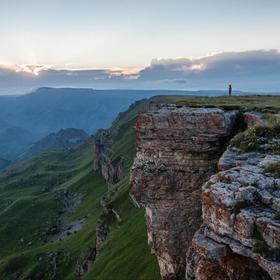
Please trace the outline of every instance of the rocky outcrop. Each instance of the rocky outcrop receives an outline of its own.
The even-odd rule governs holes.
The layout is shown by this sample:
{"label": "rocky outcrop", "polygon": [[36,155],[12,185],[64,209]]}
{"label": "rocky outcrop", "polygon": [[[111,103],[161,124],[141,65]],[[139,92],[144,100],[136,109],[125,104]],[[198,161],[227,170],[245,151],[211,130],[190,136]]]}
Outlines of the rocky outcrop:
{"label": "rocky outcrop", "polygon": [[247,126],[248,127],[252,127],[258,125],[263,125],[267,124],[267,120],[265,118],[262,113],[258,112],[246,112],[242,115],[244,116],[244,120]]}
{"label": "rocky outcrop", "polygon": [[113,144],[113,141],[109,130],[99,130],[95,137],[95,144],[93,160],[93,170],[99,172],[104,178],[109,188],[110,187],[122,178],[125,172],[122,160],[117,161],[119,162],[114,163],[111,158],[111,148]]}
{"label": "rocky outcrop", "polygon": [[247,280],[264,279],[280,280],[280,186],[280,179],[266,172],[266,168],[270,163],[280,162],[280,156],[255,152],[249,153],[244,153],[233,147],[229,147],[220,160],[219,165],[220,172],[213,176],[202,188],[202,201],[203,225],[193,238],[192,246],[187,255],[187,262],[186,279],[228,279],[232,280],[241,279]]}
{"label": "rocky outcrop", "polygon": [[148,231],[148,241],[158,259],[161,273],[163,279],[184,279],[186,261],[185,256],[194,234],[201,224],[201,185],[215,173],[218,160],[235,128],[236,112],[212,108],[193,108],[171,105],[157,106],[151,108],[149,112],[139,116],[136,124],[137,140],[137,155],[131,171],[131,197],[145,208]]}
{"label": "rocky outcrop", "polygon": [[96,229],[96,248],[97,254],[98,254],[107,238],[109,231],[109,227],[108,225],[104,223],[99,223],[101,224],[97,224]]}
{"label": "rocky outcrop", "polygon": [[83,277],[88,271],[93,264],[95,260],[97,255],[97,251],[95,247],[91,248],[89,248],[88,252],[85,257],[82,261],[77,263],[76,265],[75,272],[76,270],[76,275],[78,279],[82,279]]}

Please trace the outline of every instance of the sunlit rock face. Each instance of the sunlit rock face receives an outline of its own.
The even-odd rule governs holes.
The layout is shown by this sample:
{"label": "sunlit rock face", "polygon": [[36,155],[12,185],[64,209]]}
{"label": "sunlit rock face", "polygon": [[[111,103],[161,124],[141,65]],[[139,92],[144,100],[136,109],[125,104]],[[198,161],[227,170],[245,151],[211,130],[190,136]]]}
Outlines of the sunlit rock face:
{"label": "sunlit rock face", "polygon": [[201,186],[215,173],[218,160],[235,128],[236,112],[230,111],[226,112],[220,109],[212,108],[197,108],[181,107],[170,105],[152,107],[148,113],[140,115],[136,123],[137,141],[137,155],[131,171],[131,194],[145,208],[148,231],[148,241],[158,260],[162,279],[185,279],[186,253],[191,243],[192,237],[202,223],[201,212]]}
{"label": "sunlit rock face", "polygon": [[280,279],[280,222],[279,218],[280,204],[280,179],[264,171],[265,167],[271,163],[280,162],[280,155],[267,155],[263,153],[244,153],[233,147],[229,147],[223,155],[218,164],[220,171],[209,180],[202,188],[202,201],[203,225],[193,238],[192,245],[187,254],[187,260],[186,279],[195,279],[199,280],[210,279],[252,280],[259,279]]}

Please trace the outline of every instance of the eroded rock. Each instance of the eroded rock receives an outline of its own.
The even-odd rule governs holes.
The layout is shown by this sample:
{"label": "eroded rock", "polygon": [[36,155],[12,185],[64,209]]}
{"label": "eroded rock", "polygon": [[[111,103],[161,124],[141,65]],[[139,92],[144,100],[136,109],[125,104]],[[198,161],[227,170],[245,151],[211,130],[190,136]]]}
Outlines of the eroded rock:
{"label": "eroded rock", "polygon": [[[192,257],[199,260],[195,263],[187,262],[186,279],[265,279],[280,280],[280,222],[277,215],[280,205],[279,179],[264,171],[268,164],[280,161],[280,157],[276,155],[267,155],[260,153],[242,153],[236,149],[229,147],[222,157],[218,165],[221,171],[212,177],[202,188],[202,201],[203,225],[194,238],[192,248],[188,251],[187,260]],[[227,254],[218,256],[213,249],[209,250],[207,244],[213,243],[219,248],[225,245]],[[225,268],[224,263],[225,257],[229,263],[236,258],[243,259],[242,263],[235,262],[235,274],[229,275],[233,268]],[[223,276],[209,277],[209,269],[227,273]],[[244,264],[249,264],[245,274],[243,274]],[[208,254],[204,253],[207,249]]]}
{"label": "eroded rock", "polygon": [[93,170],[99,172],[104,178],[109,188],[115,183],[121,179],[125,173],[123,164],[122,160],[118,161],[117,163],[113,163],[111,159],[111,149],[113,142],[112,137],[109,130],[99,130],[95,137],[94,145],[95,144],[93,160]]}
{"label": "eroded rock", "polygon": [[220,109],[212,108],[192,108],[169,105],[154,107],[150,112],[140,115],[136,123],[137,141],[137,155],[131,171],[132,194],[139,204],[145,207],[148,230],[148,240],[153,252],[157,255],[161,273],[162,279],[183,279],[185,274],[185,267],[186,263],[185,256],[195,232],[201,224],[201,186],[216,170],[217,161],[225,148],[235,127],[236,112],[226,112]]}

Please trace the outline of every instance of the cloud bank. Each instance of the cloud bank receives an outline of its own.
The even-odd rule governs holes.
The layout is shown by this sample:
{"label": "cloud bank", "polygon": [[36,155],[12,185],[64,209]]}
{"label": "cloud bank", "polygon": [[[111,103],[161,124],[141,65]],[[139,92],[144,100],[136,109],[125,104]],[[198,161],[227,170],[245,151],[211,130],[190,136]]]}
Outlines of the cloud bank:
{"label": "cloud bank", "polygon": [[84,70],[54,69],[50,67],[42,65],[34,65],[12,66],[0,65],[0,94],[12,94],[25,93],[42,86],[65,87],[89,87],[99,89],[179,89],[226,89],[229,83],[233,84],[235,89],[257,91],[280,91],[280,52],[277,50],[257,50],[255,51],[222,53],[194,59],[183,58],[173,59],[156,59],[152,60],[150,66],[140,70],[131,71],[119,69],[96,69]]}

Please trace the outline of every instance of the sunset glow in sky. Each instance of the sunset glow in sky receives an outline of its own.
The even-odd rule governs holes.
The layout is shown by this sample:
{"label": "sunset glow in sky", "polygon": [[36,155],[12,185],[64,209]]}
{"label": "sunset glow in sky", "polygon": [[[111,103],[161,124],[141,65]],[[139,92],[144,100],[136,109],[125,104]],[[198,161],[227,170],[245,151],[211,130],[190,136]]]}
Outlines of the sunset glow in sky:
{"label": "sunset glow in sky", "polygon": [[59,87],[87,87],[99,89],[172,89],[190,90],[195,89],[225,89],[232,82],[235,89],[257,91],[280,91],[280,38],[279,34],[280,24],[280,1],[275,0],[66,0],[0,0],[0,94],[23,94],[42,86]]}
{"label": "sunset glow in sky", "polygon": [[200,57],[214,53],[230,51],[240,51],[260,49],[280,49],[279,29],[280,25],[280,1],[271,0],[140,0],[50,0],[0,0],[0,7],[0,64],[35,65],[50,65],[55,68],[128,68],[136,68],[148,66],[151,59],[156,58]]}

